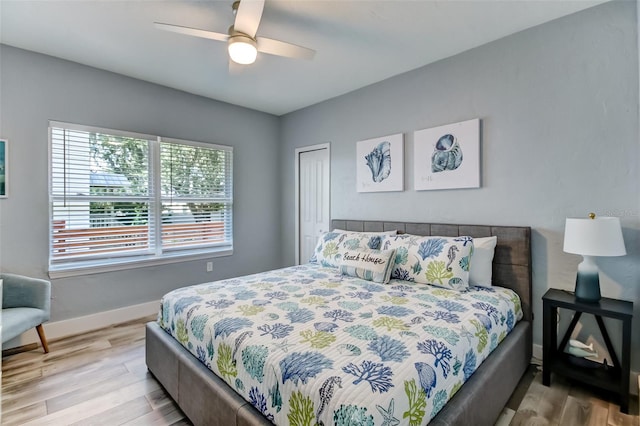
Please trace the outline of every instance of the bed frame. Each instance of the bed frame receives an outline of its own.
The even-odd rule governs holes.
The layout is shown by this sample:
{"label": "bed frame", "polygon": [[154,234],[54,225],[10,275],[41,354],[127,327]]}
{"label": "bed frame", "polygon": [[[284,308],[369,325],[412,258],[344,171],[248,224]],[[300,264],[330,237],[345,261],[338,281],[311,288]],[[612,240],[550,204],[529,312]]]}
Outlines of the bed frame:
{"label": "bed frame", "polygon": [[[510,288],[517,292],[522,302],[523,318],[430,423],[432,425],[493,425],[497,419],[530,363],[532,354],[532,314],[531,231],[529,227],[494,226],[340,220],[332,220],[332,227],[352,231],[386,231],[391,230],[418,235],[458,236],[465,235],[478,237],[498,236],[493,265],[493,282],[500,286]],[[219,426],[272,425],[269,421],[222,380],[208,369],[154,322],[149,322],[146,327],[146,362],[149,370],[163,386],[187,416],[196,425]]]}

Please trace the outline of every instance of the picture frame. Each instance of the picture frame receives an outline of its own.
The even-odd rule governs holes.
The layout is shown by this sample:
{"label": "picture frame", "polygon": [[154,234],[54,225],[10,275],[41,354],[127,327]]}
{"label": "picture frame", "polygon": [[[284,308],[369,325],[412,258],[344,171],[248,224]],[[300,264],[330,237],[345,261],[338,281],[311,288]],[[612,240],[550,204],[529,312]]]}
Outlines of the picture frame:
{"label": "picture frame", "polygon": [[9,160],[8,151],[8,139],[0,139],[0,198],[8,198],[8,158]]}
{"label": "picture frame", "polygon": [[474,188],[480,188],[480,119],[473,119],[456,123],[420,130],[414,132],[414,185],[416,190],[432,190]]}
{"label": "picture frame", "polygon": [[404,191],[404,142],[403,133],[390,135],[361,141],[357,142],[357,158],[356,162],[357,184],[357,192],[377,192],[400,191]]}

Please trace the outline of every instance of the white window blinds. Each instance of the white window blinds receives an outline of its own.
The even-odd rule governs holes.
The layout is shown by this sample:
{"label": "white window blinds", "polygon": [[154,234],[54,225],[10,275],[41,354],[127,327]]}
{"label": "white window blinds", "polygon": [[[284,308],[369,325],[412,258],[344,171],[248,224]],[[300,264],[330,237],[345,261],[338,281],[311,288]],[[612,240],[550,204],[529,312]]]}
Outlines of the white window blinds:
{"label": "white window blinds", "polygon": [[212,148],[164,142],[160,143],[162,203],[162,249],[177,249],[199,245],[226,245],[232,239],[232,178],[231,174],[232,154],[229,149]]}
{"label": "white window blinds", "polygon": [[194,252],[231,250],[233,244],[232,221],[233,194],[232,185],[232,147],[173,140],[164,140],[158,137],[52,122],[50,129],[50,198],[51,202],[50,265],[55,269],[72,268],[82,263],[104,264],[133,261]]}

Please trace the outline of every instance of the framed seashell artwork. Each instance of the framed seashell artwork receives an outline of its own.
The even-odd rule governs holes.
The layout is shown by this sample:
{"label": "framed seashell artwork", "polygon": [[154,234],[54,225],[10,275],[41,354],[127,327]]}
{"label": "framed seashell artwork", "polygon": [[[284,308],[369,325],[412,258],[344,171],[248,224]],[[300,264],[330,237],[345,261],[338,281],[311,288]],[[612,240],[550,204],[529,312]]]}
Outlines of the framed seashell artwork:
{"label": "framed seashell artwork", "polygon": [[414,132],[414,184],[416,190],[456,189],[461,188],[480,188],[480,119],[473,119],[466,121],[420,130]]}
{"label": "framed seashell artwork", "polygon": [[356,171],[357,175],[357,192],[370,192],[403,191],[404,187],[404,148],[403,133],[365,140],[357,142],[356,150],[357,154]]}

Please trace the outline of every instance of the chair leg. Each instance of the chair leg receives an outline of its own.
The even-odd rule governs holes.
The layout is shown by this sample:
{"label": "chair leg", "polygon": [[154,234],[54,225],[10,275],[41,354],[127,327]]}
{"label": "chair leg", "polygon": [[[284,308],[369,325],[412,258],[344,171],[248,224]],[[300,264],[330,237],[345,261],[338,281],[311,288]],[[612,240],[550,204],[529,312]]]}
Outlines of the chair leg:
{"label": "chair leg", "polygon": [[36,328],[45,353],[49,353],[49,350],[48,345],[44,331],[42,324],[38,325]]}

